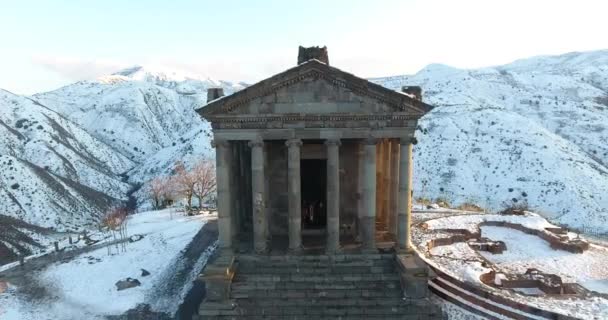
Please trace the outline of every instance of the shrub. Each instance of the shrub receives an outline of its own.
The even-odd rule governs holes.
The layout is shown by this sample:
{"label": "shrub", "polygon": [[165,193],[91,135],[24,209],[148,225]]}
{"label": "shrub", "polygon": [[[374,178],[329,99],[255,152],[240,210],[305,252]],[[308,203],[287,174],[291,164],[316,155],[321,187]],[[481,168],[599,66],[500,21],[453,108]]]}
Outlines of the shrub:
{"label": "shrub", "polygon": [[427,206],[428,205],[432,204],[432,201],[430,199],[422,197],[419,197],[415,199],[415,202],[419,204]]}
{"label": "shrub", "polygon": [[524,211],[530,211],[530,208],[527,202],[528,201],[517,201],[519,202],[509,203],[503,203],[503,208],[499,213],[499,214],[504,215],[520,215],[524,213]]}
{"label": "shrub", "polygon": [[441,207],[445,208],[449,208],[451,207],[450,204],[447,199],[446,199],[442,197],[439,197],[435,199],[435,203],[439,205]]}
{"label": "shrub", "polygon": [[483,208],[473,203],[469,202],[465,202],[454,208],[456,209],[466,211],[483,212],[484,210]]}

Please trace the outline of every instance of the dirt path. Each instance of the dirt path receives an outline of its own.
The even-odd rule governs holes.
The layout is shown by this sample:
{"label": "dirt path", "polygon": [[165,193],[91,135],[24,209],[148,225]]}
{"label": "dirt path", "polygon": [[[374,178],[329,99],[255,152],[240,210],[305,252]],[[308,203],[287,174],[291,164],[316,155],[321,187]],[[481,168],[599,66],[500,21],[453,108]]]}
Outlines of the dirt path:
{"label": "dirt path", "polygon": [[79,255],[109,246],[119,244],[130,240],[126,237],[125,239],[106,242],[96,244],[67,251],[54,252],[27,260],[23,266],[17,266],[7,270],[0,272],[0,278],[14,284],[19,285],[23,282],[27,283],[27,276],[33,273],[42,271],[52,264],[56,262],[68,261]]}
{"label": "dirt path", "polygon": [[79,255],[105,247],[118,244],[130,240],[126,239],[111,241],[66,251],[55,252],[27,260],[24,265],[11,268],[0,273],[0,279],[17,286],[17,294],[24,300],[42,303],[51,303],[59,299],[58,290],[54,288],[54,284],[42,281],[39,278],[40,273],[53,264],[70,261]]}

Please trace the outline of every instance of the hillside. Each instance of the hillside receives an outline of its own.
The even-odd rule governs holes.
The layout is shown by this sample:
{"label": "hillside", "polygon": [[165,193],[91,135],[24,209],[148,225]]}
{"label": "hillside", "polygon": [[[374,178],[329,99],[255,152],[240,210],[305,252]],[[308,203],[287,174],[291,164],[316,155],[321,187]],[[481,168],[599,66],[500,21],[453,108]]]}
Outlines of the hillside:
{"label": "hillside", "polygon": [[491,209],[499,209],[506,205],[525,202],[554,221],[593,232],[607,232],[608,210],[608,50],[584,53],[573,53],[552,57],[538,57],[519,61],[503,66],[473,70],[462,70],[440,65],[431,65],[412,76],[401,76],[372,79],[373,81],[396,90],[403,85],[419,85],[423,87],[425,101],[437,107],[420,121],[418,135],[419,144],[415,148],[415,192],[418,197],[445,198],[454,205],[465,202],[472,202]]}
{"label": "hillside", "polygon": [[[415,150],[415,192],[417,197],[446,199],[453,205],[470,202],[492,209],[525,202],[554,221],[595,232],[607,232],[608,201],[608,50],[526,59],[502,66],[471,70],[463,70],[441,65],[430,65],[414,75],[370,79],[392,89],[398,89],[403,85],[423,86],[424,100],[437,107],[421,120]],[[203,77],[165,73],[141,67],[132,67],[95,80],[78,82],[53,91],[24,97],[0,90],[0,154],[3,165],[0,169],[0,210],[30,223],[59,228],[76,228],[90,222],[110,205],[127,199],[127,194],[152,178],[170,172],[176,160],[191,164],[201,157],[214,156],[209,144],[211,128],[194,113],[194,108],[205,103],[207,87],[222,86],[227,94],[243,88],[247,84],[216,81]],[[140,206],[148,204],[143,188],[134,194]]]}
{"label": "hillside", "polygon": [[159,174],[166,173],[178,159],[186,161],[205,155],[210,155],[209,147],[210,128],[194,113],[194,108],[205,103],[207,88],[211,86],[222,86],[227,94],[243,88],[243,84],[235,84],[207,79],[193,79],[185,76],[147,70],[142,67],[132,67],[107,76],[101,77],[96,81],[85,81],[66,86],[55,91],[34,95],[34,99],[43,103],[83,127],[93,136],[112,147],[117,152],[135,163],[128,174],[130,181],[139,183]]}
{"label": "hillside", "polygon": [[44,227],[53,227],[60,230],[80,227],[84,224],[91,224],[98,213],[114,203],[126,199],[125,195],[131,186],[121,181],[119,173],[130,168],[133,163],[90,135],[81,127],[36,101],[0,90],[0,170],[0,200],[2,213]]}
{"label": "hillside", "polygon": [[134,194],[139,206],[149,206],[146,191],[146,183],[154,177],[169,174],[178,160],[190,165],[202,157],[212,157],[213,153],[209,142],[211,137],[209,124],[201,121],[194,108],[206,103],[206,92],[208,87],[223,87],[226,94],[242,89],[245,85],[170,73],[136,66],[102,77],[95,81],[84,81],[69,85],[54,91],[35,95],[34,98],[67,117],[87,130],[91,135],[110,146],[115,152],[131,160],[133,164],[124,174],[125,179],[136,187],[143,184]]}

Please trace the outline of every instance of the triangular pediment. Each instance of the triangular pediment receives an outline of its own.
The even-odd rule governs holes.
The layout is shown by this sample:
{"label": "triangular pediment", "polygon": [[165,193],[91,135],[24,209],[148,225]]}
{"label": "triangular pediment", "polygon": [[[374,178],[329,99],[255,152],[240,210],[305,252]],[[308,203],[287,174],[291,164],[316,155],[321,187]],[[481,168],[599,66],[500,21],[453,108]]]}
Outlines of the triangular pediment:
{"label": "triangular pediment", "polygon": [[350,74],[316,60],[306,62],[230,95],[212,101],[196,111],[202,116],[208,119],[232,115],[263,114],[385,114],[395,113],[406,114],[418,119],[433,107],[406,94],[394,91]]}

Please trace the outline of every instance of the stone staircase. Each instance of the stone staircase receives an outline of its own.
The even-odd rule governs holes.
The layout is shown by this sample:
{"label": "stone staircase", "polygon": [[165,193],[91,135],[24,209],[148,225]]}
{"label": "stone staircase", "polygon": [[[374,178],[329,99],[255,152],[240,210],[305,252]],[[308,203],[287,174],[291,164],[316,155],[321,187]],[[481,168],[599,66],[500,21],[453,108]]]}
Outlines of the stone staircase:
{"label": "stone staircase", "polygon": [[367,319],[441,319],[439,310],[427,300],[414,300],[404,299],[394,254],[341,254],[339,255],[288,255],[274,256],[240,255],[236,258],[236,272],[230,287],[229,300],[222,303],[202,303],[199,311],[200,319]]}

